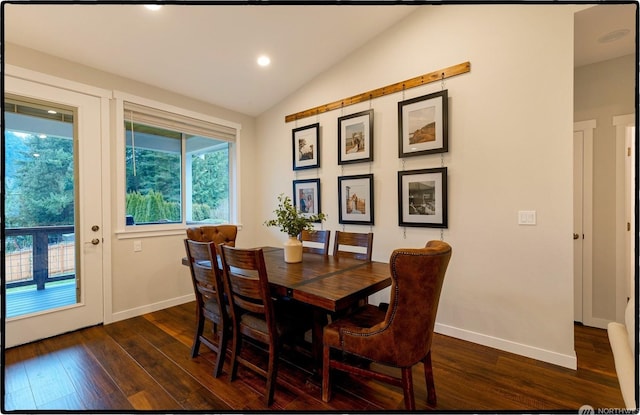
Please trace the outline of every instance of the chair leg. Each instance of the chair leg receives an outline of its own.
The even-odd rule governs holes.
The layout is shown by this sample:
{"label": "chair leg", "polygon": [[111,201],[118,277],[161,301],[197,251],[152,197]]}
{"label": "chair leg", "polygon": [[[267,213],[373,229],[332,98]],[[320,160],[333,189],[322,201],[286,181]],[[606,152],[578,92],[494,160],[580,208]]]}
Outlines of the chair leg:
{"label": "chair leg", "polygon": [[200,344],[200,337],[202,336],[204,327],[205,321],[204,317],[201,312],[198,312],[196,318],[197,316],[197,322],[195,334],[193,343],[191,351],[191,357],[194,358],[198,356]]}
{"label": "chair leg", "polygon": [[241,345],[241,336],[235,326],[233,331],[232,348],[231,365],[230,369],[229,380],[234,380],[237,374],[237,370],[238,362],[237,357],[239,353]]}
{"label": "chair leg", "polygon": [[405,406],[406,410],[415,410],[415,400],[413,390],[412,367],[403,367],[402,370],[402,385],[404,394]]}
{"label": "chair leg", "polygon": [[226,327],[222,323],[218,327],[218,352],[214,368],[214,377],[219,377],[222,372],[224,361],[226,354],[227,345],[228,341],[228,335]]}
{"label": "chair leg", "polygon": [[437,402],[436,395],[433,373],[431,357],[431,353],[430,351],[424,359],[423,359],[425,378],[427,393],[427,403],[430,405],[435,407]]}
{"label": "chair leg", "polygon": [[322,379],[322,400],[328,403],[331,398],[330,372],[330,347],[324,345],[323,350],[323,356]]}
{"label": "chair leg", "polygon": [[277,364],[278,348],[273,346],[273,350],[270,350],[268,362],[268,367],[266,379],[266,385],[265,402],[268,407],[273,403],[277,372]]}

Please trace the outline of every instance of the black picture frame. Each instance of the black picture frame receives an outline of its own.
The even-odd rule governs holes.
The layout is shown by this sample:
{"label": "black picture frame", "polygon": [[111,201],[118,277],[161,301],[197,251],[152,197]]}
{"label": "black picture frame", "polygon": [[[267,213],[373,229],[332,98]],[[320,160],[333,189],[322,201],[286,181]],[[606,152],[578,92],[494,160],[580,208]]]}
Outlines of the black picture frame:
{"label": "black picture frame", "polygon": [[448,228],[448,200],[447,167],[404,171],[398,171],[398,200],[399,226],[441,228]]}
{"label": "black picture frame", "polygon": [[438,92],[398,102],[398,154],[400,158],[447,152],[448,148],[448,90]]}
{"label": "black picture frame", "polygon": [[373,161],[373,140],[374,134],[373,109],[367,110],[338,118],[338,164],[340,165],[363,162],[368,162]]}
{"label": "black picture frame", "polygon": [[374,225],[374,201],[373,174],[361,174],[363,175],[338,176],[338,192],[339,224],[347,224]]}
{"label": "black picture frame", "polygon": [[311,179],[293,180],[293,200],[294,206],[306,216],[316,215],[321,212],[321,202],[320,179]]}
{"label": "black picture frame", "polygon": [[320,142],[319,132],[320,128],[319,123],[309,125],[292,129],[292,144],[293,166],[293,170],[300,170],[314,168],[318,168],[320,165]]}

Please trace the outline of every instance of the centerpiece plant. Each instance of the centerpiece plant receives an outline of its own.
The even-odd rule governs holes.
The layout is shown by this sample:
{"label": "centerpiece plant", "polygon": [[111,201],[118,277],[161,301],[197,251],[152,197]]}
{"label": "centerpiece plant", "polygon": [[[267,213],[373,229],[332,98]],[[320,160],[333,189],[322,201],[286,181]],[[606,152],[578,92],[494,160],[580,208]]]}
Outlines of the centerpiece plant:
{"label": "centerpiece plant", "polygon": [[302,258],[302,244],[297,238],[300,233],[304,230],[314,232],[314,222],[321,222],[327,219],[324,213],[311,214],[311,215],[303,213],[294,206],[290,197],[280,193],[278,197],[278,205],[274,212],[276,216],[275,219],[271,219],[264,222],[267,227],[277,227],[289,236],[289,240],[285,244],[285,262],[300,262]]}

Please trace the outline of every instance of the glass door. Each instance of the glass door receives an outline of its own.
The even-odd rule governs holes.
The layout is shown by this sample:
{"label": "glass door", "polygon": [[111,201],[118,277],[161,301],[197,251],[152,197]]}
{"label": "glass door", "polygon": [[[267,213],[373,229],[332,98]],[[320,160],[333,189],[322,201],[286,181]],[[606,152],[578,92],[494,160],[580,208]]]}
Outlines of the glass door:
{"label": "glass door", "polygon": [[26,102],[19,99],[4,98],[5,130],[5,257],[6,317],[10,318],[78,303],[75,252],[75,203],[74,173],[76,169],[74,158],[74,111],[46,103]]}
{"label": "glass door", "polygon": [[5,290],[6,346],[16,345],[102,322],[103,310],[102,285],[102,251],[100,161],[100,98],[7,77],[4,101],[5,126],[3,140],[5,163],[4,269],[3,276]]}

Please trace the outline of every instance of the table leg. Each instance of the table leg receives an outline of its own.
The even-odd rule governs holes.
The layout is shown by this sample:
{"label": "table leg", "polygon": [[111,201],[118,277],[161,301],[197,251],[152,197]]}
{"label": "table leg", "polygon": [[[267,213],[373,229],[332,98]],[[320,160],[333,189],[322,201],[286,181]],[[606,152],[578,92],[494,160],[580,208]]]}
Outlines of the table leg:
{"label": "table leg", "polygon": [[313,313],[312,342],[312,355],[315,363],[318,370],[321,370],[322,366],[322,359],[323,337],[323,329],[327,322],[327,313],[325,310],[315,307],[314,306]]}

